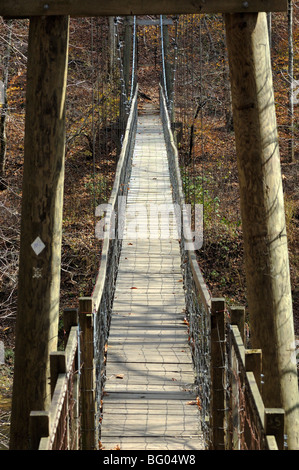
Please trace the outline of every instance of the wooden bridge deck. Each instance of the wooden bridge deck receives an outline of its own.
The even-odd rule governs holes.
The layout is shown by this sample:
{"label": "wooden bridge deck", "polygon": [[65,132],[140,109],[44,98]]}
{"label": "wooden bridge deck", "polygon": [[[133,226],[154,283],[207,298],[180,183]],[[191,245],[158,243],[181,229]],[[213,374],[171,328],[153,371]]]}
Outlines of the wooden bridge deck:
{"label": "wooden bridge deck", "polygon": [[[188,343],[188,332],[185,320],[185,302],[180,263],[179,243],[172,229],[176,229],[174,221],[170,221],[164,216],[159,220],[155,217],[148,218],[151,210],[161,203],[172,205],[172,195],[165,144],[160,115],[139,115],[126,210],[126,228],[118,274],[107,353],[107,379],[103,401],[103,417],[101,435],[102,449],[143,450],[179,450],[184,449],[203,450],[203,440],[200,428],[199,412],[193,387],[194,379],[192,360]],[[133,219],[136,214],[140,230],[136,235]]]}

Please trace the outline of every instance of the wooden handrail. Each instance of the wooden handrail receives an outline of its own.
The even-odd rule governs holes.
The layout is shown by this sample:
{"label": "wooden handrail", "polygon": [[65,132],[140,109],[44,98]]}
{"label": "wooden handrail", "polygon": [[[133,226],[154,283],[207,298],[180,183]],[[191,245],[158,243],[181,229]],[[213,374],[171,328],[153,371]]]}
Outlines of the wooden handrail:
{"label": "wooden handrail", "polygon": [[[111,216],[117,208],[120,184],[121,184],[121,178],[123,174],[124,168],[127,164],[126,159],[128,151],[128,148],[131,144],[130,140],[132,127],[137,107],[138,86],[137,84],[131,106],[131,110],[128,119],[127,123],[122,147],[117,166],[113,187],[108,204],[111,208]],[[104,238],[101,256],[101,262],[95,286],[91,298],[93,311],[97,312],[99,308],[103,294],[106,276],[109,248],[111,243],[110,236]],[[112,218],[109,219],[109,229],[112,222]]]}
{"label": "wooden handrail", "polygon": [[[226,366],[225,362],[226,348],[224,331],[226,308],[224,299],[213,299],[210,295],[197,261],[196,254],[191,245],[192,241],[191,229],[187,219],[183,220],[184,230],[181,236],[185,246],[190,246],[185,251],[185,256],[187,256],[197,294],[207,313],[211,315],[211,417],[212,435],[211,448],[223,450],[232,446],[233,440],[226,436],[227,412],[224,383],[229,380],[230,370],[226,375],[225,370]],[[260,391],[261,350],[247,350],[244,344],[245,339],[244,328],[244,319],[245,309],[241,307],[232,307],[231,312],[231,319],[233,324],[229,325],[230,344],[235,352],[238,366],[242,373],[246,394],[246,398],[253,409],[261,435],[260,437],[263,442],[263,447],[271,450],[283,448],[283,422],[284,412],[280,409],[271,410],[276,417],[276,421],[272,419],[272,426],[269,425],[269,420],[272,415],[268,409],[264,406]],[[160,84],[160,98],[165,130],[172,155],[174,170],[172,176],[176,182],[176,198],[182,209],[185,202],[182,186],[178,152],[172,132],[163,89]],[[235,414],[240,412],[234,408],[234,419],[238,419]],[[278,427],[273,426],[274,422],[278,423]],[[233,384],[228,385],[236,390]]]}
{"label": "wooden handrail", "polygon": [[247,356],[253,354],[258,355],[262,354],[260,350],[247,350],[243,342],[241,334],[237,325],[229,324],[228,331],[229,341],[236,356],[237,360],[239,374],[242,378],[246,402],[252,410],[256,424],[258,430],[262,448],[266,450],[283,450],[284,446],[284,410],[280,408],[270,409],[265,407],[260,390],[260,385],[256,371],[250,369],[255,369],[255,362],[247,360]]}
{"label": "wooden handrail", "polygon": [[[78,327],[72,326],[68,335],[68,339],[64,351],[58,351],[51,353],[50,359],[51,367],[51,402],[48,410],[34,411],[30,412],[30,432],[31,446],[32,450],[55,450],[53,446],[55,439],[61,420],[65,420],[65,426],[69,426],[66,417],[63,413],[67,414],[69,410],[70,381],[72,374],[77,374],[78,336]],[[65,429],[66,441],[63,446],[68,449],[70,445],[68,429]],[[75,401],[77,401],[78,395],[78,386],[76,378],[73,391]],[[75,433],[79,433],[79,428],[77,421],[73,427]],[[78,419],[78,411],[73,419]],[[78,436],[74,439],[78,444]]]}
{"label": "wooden handrail", "polygon": [[[186,213],[184,216],[183,225],[184,229],[181,235],[183,239],[184,245],[190,247],[186,251],[192,272],[195,285],[199,296],[204,307],[207,312],[210,312],[211,308],[211,297],[199,266],[197,260],[195,252],[190,248],[192,241],[191,229],[187,219]],[[179,155],[171,127],[171,123],[167,109],[166,101],[162,86],[160,85],[160,94],[161,106],[163,114],[164,124],[164,129],[166,129],[168,135],[169,143],[173,157],[175,168],[175,175],[171,175],[177,180],[178,198],[178,202],[181,208],[183,208],[185,203],[185,199],[181,177],[179,162]]]}

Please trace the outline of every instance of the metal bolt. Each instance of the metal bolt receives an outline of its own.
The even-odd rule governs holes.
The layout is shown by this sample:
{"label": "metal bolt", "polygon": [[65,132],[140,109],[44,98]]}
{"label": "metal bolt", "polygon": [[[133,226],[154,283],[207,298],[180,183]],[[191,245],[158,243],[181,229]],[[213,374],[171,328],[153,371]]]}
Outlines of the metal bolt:
{"label": "metal bolt", "polygon": [[44,10],[45,10],[49,9],[49,5],[48,4],[44,4],[44,8],[43,6]]}
{"label": "metal bolt", "polygon": [[243,7],[246,8],[248,8],[249,4],[247,1],[244,1],[243,3]]}

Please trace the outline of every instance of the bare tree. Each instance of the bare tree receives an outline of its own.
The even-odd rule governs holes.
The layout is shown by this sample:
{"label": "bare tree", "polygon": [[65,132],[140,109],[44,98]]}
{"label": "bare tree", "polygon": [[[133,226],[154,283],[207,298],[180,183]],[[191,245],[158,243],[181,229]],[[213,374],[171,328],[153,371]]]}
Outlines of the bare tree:
{"label": "bare tree", "polygon": [[[8,38],[6,46],[4,55],[2,59],[2,72],[3,84],[2,103],[0,114],[0,178],[4,177],[5,170],[6,156],[6,145],[7,141],[6,136],[6,122],[8,110],[7,95],[7,89],[9,70],[9,64],[11,48],[12,31],[13,25],[12,20],[9,20],[7,24],[8,30]],[[2,183],[0,189],[3,188]]]}
{"label": "bare tree", "polygon": [[288,107],[289,125],[289,136],[288,149],[290,161],[292,162],[295,160],[294,145],[294,84],[293,61],[294,54],[293,51],[293,0],[288,0],[288,67],[289,89],[289,103]]}

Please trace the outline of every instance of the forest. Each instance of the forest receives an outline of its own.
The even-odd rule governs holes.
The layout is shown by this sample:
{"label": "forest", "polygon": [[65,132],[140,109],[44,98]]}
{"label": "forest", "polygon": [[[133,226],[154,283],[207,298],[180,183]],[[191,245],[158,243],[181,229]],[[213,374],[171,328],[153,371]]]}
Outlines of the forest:
{"label": "forest", "polygon": [[[139,25],[136,30],[136,44],[137,60],[134,68],[127,54],[128,43],[132,57],[132,36],[126,37],[126,18],[71,18],[67,91],[67,121],[60,311],[67,307],[76,307],[80,296],[90,295],[95,283],[101,256],[101,242],[95,235],[95,207],[108,200],[112,188],[125,122],[120,112],[124,86],[129,95],[134,71],[139,87],[139,107],[141,111],[149,103],[159,108],[158,88],[162,75],[161,31],[158,25]],[[197,253],[198,262],[208,287],[213,296],[224,296],[228,305],[247,305],[243,254],[242,225],[239,203],[238,177],[230,96],[229,72],[223,16],[216,15],[183,15],[179,17],[169,17],[171,23],[164,32],[166,66],[171,80],[169,88],[173,102],[173,126],[176,133],[186,200],[192,204],[200,203],[204,204],[204,235],[203,246]],[[0,114],[0,340],[4,345],[4,363],[0,365],[0,448],[8,448],[6,431],[8,427],[13,374],[16,309],[18,289],[18,272],[26,100],[26,77],[28,34],[29,20],[5,20],[1,17],[0,24],[1,105]],[[299,2],[293,2],[292,22],[286,13],[269,14],[268,19],[283,182],[293,301],[294,322],[297,344],[299,339],[298,238],[299,212],[298,184],[299,124]],[[248,318],[247,327],[250,336],[250,322]]]}

